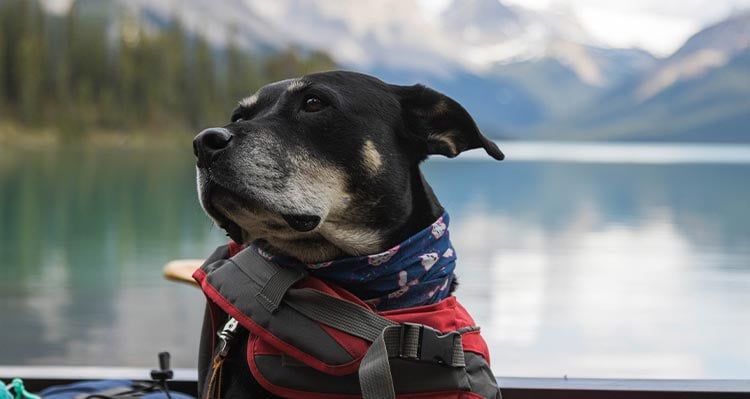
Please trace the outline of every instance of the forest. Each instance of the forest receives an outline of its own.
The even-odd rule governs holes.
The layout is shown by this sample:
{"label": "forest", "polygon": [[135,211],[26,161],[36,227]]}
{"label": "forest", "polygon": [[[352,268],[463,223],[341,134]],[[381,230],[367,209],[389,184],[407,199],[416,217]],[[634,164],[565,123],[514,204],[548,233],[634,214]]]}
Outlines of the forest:
{"label": "forest", "polygon": [[44,130],[67,140],[98,132],[113,132],[124,135],[167,135],[224,123],[237,102],[267,82],[334,68],[334,63],[328,55],[317,51],[307,51],[294,47],[253,53],[238,44],[236,38],[229,37],[225,46],[216,46],[186,29],[175,15],[159,27],[148,26],[126,10],[113,10],[113,2],[100,2],[101,7],[91,7],[91,2],[76,1],[67,12],[60,14],[48,13],[37,0],[1,0],[0,5],[0,131],[14,129],[29,135]]}

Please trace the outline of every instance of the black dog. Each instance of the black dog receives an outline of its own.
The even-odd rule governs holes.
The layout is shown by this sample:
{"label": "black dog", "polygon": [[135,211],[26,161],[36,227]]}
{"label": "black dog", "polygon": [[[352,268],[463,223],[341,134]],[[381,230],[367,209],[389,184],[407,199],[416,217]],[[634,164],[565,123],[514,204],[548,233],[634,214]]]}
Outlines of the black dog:
{"label": "black dog", "polygon": [[[204,130],[194,139],[200,200],[205,211],[237,243],[254,243],[269,253],[290,256],[309,264],[353,256],[379,253],[392,247],[430,225],[443,213],[443,209],[418,168],[430,153],[454,157],[465,150],[482,147],[493,158],[501,160],[503,155],[496,145],[483,136],[466,110],[449,97],[421,85],[407,86],[390,85],[367,75],[341,71],[316,74],[266,85],[252,96],[244,99],[232,114],[231,123],[223,127]],[[273,397],[254,382],[246,366],[243,348],[231,353],[222,384],[226,397]]]}

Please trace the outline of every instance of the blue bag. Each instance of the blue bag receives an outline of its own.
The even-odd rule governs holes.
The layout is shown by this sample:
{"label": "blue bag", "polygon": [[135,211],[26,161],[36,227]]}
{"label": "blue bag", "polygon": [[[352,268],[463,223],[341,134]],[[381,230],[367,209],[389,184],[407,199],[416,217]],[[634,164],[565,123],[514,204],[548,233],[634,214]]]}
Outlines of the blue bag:
{"label": "blue bag", "polygon": [[[98,394],[106,395],[106,392],[116,390],[117,388],[132,389],[137,386],[133,381],[125,380],[96,380],[92,381],[85,381],[64,385],[49,387],[40,392],[40,396],[44,399],[71,399],[84,398],[89,395]],[[153,392],[143,393],[142,396],[138,396],[139,399],[167,399],[167,394],[157,391]],[[170,392],[171,399],[196,399],[192,396],[189,396],[178,392]],[[119,396],[112,396],[113,399]],[[101,399],[101,396],[96,397]]]}

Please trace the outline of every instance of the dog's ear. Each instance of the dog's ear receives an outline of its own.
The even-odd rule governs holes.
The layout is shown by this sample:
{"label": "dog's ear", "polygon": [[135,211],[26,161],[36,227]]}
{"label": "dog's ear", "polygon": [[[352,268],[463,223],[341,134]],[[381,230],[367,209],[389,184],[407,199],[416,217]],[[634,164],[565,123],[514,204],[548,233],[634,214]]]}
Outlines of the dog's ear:
{"label": "dog's ear", "polygon": [[390,85],[400,100],[403,121],[411,138],[425,145],[426,154],[440,154],[451,158],[466,150],[483,147],[489,155],[498,160],[504,160],[504,155],[496,144],[482,135],[469,113],[458,103],[447,96],[425,86],[419,84],[411,86]]}

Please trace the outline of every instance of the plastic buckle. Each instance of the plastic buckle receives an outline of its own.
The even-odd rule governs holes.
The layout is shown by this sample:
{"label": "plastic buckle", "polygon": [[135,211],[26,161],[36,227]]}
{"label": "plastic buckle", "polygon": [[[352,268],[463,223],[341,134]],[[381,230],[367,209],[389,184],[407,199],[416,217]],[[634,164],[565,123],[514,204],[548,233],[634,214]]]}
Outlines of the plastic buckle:
{"label": "plastic buckle", "polygon": [[446,365],[453,365],[453,357],[455,341],[456,337],[460,337],[459,333],[455,331],[443,334],[432,328],[424,326],[421,332],[419,355],[419,359],[423,361],[432,361]]}

